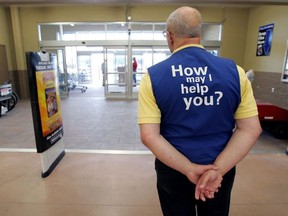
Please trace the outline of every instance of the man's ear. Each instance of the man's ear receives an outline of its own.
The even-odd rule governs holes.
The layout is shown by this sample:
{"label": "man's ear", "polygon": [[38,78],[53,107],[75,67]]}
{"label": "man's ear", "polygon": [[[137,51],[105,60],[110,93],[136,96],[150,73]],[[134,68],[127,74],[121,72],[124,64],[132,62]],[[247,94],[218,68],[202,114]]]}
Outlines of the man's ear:
{"label": "man's ear", "polygon": [[173,35],[169,32],[167,34],[168,42],[172,47],[174,44],[174,39]]}

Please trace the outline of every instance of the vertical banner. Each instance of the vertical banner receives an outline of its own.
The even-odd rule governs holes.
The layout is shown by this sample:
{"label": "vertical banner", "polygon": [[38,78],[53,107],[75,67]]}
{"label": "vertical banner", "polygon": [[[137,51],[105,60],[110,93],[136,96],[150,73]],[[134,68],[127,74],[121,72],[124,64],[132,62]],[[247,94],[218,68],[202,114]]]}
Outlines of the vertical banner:
{"label": "vertical banner", "polygon": [[269,24],[267,25],[261,26],[259,27],[258,38],[257,47],[256,56],[266,56],[270,55],[271,48],[272,44],[272,38],[273,34],[274,24]]}
{"label": "vertical banner", "polygon": [[35,137],[36,142],[37,152],[41,154],[42,166],[42,177],[47,177],[53,170],[63,157],[65,154],[63,142],[62,138],[63,134],[63,125],[60,102],[60,98],[57,75],[57,58],[55,54],[44,52],[27,52],[26,55],[28,76],[29,80],[30,95]]}

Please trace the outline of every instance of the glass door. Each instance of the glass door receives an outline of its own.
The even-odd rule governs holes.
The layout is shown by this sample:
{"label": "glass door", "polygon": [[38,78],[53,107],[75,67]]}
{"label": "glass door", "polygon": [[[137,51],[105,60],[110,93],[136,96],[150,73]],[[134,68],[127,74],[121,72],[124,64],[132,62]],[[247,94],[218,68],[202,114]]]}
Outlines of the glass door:
{"label": "glass door", "polygon": [[129,67],[131,64],[128,65],[127,56],[127,51],[128,51],[127,47],[111,47],[107,48],[108,47],[104,48],[104,61],[102,66],[104,73],[103,72],[104,77],[104,81],[105,95],[106,98],[127,98],[128,96],[127,91],[128,93],[128,81],[129,77],[130,77],[128,73]]}
{"label": "glass door", "polygon": [[[133,81],[133,85],[132,98],[137,99],[138,97],[139,88],[139,84],[142,78],[147,71],[148,68],[153,65],[168,58],[171,54],[169,49],[165,47],[140,46],[139,47],[133,46],[131,50],[132,50],[132,67],[133,69],[132,73]],[[137,65],[136,69],[133,65],[135,65],[135,60]]]}
{"label": "glass door", "polygon": [[[69,96],[71,98],[95,97],[100,98],[104,98],[104,89],[103,70],[102,70],[104,59],[103,50],[103,46],[65,46],[66,55],[67,71],[69,78],[73,87],[70,89]],[[86,93],[84,94],[78,94],[80,93]]]}

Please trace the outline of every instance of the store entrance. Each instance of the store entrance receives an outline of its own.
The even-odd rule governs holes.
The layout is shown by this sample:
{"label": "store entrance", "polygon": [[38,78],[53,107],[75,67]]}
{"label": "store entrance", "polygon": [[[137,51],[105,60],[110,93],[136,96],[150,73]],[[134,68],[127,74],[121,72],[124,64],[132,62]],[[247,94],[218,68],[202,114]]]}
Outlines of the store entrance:
{"label": "store entrance", "polygon": [[63,98],[85,97],[115,99],[138,99],[139,84],[148,67],[169,57],[170,53],[169,49],[163,46],[128,46],[123,46],[71,46],[51,48],[44,49],[50,52],[56,53],[58,58],[58,68],[59,88]]}
{"label": "store entrance", "polygon": [[146,72],[149,67],[169,57],[171,53],[169,49],[164,47],[148,46],[127,46],[123,47],[105,47],[104,50],[104,75],[105,97],[108,98],[120,98],[137,99],[138,97],[139,87],[140,81]]}

